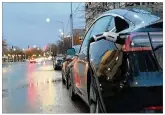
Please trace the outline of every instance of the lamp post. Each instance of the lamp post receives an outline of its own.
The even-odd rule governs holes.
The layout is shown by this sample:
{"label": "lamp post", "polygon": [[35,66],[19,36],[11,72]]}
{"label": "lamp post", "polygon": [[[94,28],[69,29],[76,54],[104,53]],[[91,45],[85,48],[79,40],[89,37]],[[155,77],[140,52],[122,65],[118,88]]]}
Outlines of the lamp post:
{"label": "lamp post", "polygon": [[71,4],[71,9],[70,20],[71,24],[70,22],[71,30],[72,42],[72,46],[73,48],[73,43],[74,45],[73,40],[74,39],[73,36],[74,38],[73,33],[73,18],[72,5],[72,1],[71,3],[70,6]]}
{"label": "lamp post", "polygon": [[[59,29],[60,35],[61,33],[63,40],[64,38],[64,23],[61,21],[55,21],[61,23],[62,25],[62,29],[63,30]],[[64,47],[64,42],[63,45]],[[57,53],[58,53],[58,52],[57,51]]]}
{"label": "lamp post", "polygon": [[[64,39],[64,23],[60,21],[55,21],[61,23],[62,25],[62,32],[60,28],[59,30],[60,34],[61,34],[63,39]],[[64,47],[64,42],[63,45]]]}
{"label": "lamp post", "polygon": [[[60,21],[55,21],[61,23],[62,24],[62,28],[63,38],[64,40],[64,23]],[[59,31],[61,32],[61,28]]]}

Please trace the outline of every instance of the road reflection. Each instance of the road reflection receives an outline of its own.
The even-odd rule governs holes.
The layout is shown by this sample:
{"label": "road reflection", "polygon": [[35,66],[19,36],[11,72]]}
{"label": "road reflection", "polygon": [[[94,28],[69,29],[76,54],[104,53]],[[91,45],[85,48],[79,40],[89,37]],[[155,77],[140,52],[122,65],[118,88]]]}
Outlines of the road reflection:
{"label": "road reflection", "polygon": [[35,83],[33,78],[33,74],[36,70],[36,64],[32,64],[28,63],[28,68],[27,66],[28,72],[27,70],[28,74],[28,102],[29,102],[31,107],[32,107],[35,105],[36,97],[36,92],[37,94],[36,89]]}
{"label": "road reflection", "polygon": [[[45,73],[45,69],[47,71],[53,68],[48,65],[45,61],[40,68],[36,68],[37,64],[28,64],[28,95],[28,100],[30,104],[30,105],[33,109],[35,106],[33,105],[38,105],[42,111],[46,111],[51,109],[48,109],[53,105],[55,104],[55,88],[53,83],[52,82],[53,78],[52,80],[54,74],[49,74]],[[39,71],[36,71],[37,70]]]}

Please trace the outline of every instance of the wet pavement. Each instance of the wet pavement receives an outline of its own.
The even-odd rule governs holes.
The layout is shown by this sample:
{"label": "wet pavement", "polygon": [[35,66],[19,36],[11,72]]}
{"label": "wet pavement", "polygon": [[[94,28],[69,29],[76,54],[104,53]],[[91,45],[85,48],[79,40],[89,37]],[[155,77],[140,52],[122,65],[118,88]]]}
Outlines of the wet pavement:
{"label": "wet pavement", "polygon": [[62,83],[61,75],[61,71],[54,71],[53,69],[52,62],[50,61],[45,61],[47,62],[37,63],[31,64],[27,62],[10,63],[2,65],[2,74],[3,72],[2,81],[2,112],[5,113],[85,113],[89,112],[88,108],[84,102],[80,99],[76,100],[75,102],[71,101],[68,90],[66,88]]}

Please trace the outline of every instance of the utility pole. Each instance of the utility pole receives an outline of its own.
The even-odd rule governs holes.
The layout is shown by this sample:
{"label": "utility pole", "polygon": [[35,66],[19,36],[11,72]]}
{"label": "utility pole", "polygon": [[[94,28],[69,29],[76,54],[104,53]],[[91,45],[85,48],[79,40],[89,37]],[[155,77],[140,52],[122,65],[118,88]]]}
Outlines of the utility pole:
{"label": "utility pole", "polygon": [[50,55],[51,57],[51,52],[52,54],[51,49],[51,43],[49,47],[50,47]]}
{"label": "utility pole", "polygon": [[73,20],[72,7],[72,1],[71,4],[71,8],[70,21],[71,30],[72,42],[72,48],[73,46],[73,42],[74,38],[73,33]]}

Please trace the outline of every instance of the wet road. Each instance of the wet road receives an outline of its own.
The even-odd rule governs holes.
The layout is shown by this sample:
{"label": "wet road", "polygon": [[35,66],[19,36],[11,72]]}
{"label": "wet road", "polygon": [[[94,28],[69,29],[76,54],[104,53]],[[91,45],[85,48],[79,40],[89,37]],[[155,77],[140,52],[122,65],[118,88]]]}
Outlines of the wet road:
{"label": "wet road", "polygon": [[88,108],[82,100],[80,99],[74,102],[69,98],[69,93],[65,86],[62,84],[61,75],[61,71],[54,71],[52,65],[52,61],[48,61],[44,63],[43,62],[41,63],[31,64],[27,62],[20,62],[16,63],[4,64],[2,67],[2,74],[3,72],[2,81],[2,112],[5,113],[86,113],[89,111]]}

